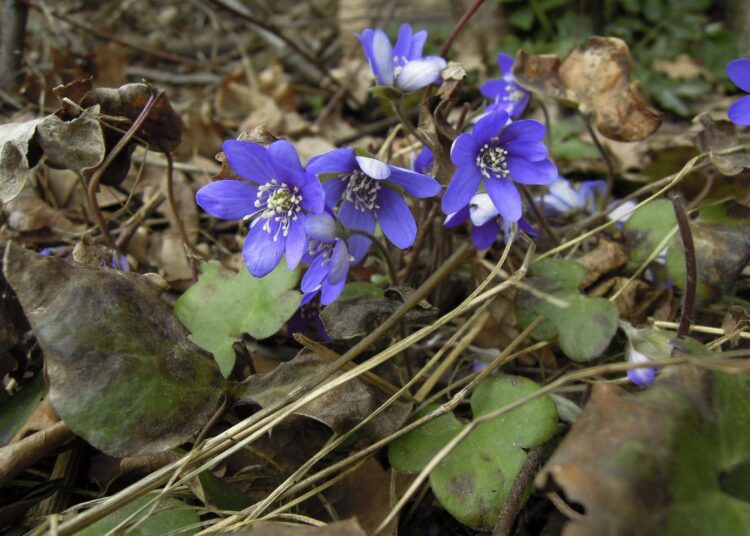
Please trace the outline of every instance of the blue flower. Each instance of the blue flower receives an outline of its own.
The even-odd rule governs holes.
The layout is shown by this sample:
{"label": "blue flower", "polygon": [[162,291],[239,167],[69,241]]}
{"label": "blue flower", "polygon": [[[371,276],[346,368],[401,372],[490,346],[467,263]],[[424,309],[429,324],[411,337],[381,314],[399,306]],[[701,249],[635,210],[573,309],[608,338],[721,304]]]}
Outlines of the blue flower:
{"label": "blue flower", "polygon": [[[400,188],[416,198],[426,198],[436,196],[441,190],[440,184],[431,177],[382,162],[373,158],[357,155],[354,150],[346,148],[334,150],[311,159],[308,165],[308,172],[319,174],[334,174],[338,176],[323,183],[326,205],[332,209],[340,204],[338,218],[345,227],[374,233],[377,218],[386,237],[396,246],[402,249],[410,247],[416,238],[416,223],[402,195],[396,188]],[[349,239],[350,251],[355,258],[361,258],[371,242],[366,237],[355,235]]]}
{"label": "blue flower", "polygon": [[220,180],[204,186],[196,193],[196,201],[203,210],[218,218],[230,220],[253,220],[243,248],[243,258],[250,273],[257,277],[264,277],[277,266],[284,254],[289,268],[294,269],[302,258],[305,246],[304,222],[307,215],[323,212],[324,206],[324,194],[319,180],[312,174],[306,173],[292,144],[285,140],[276,141],[266,148],[254,142],[233,140],[224,142],[222,148],[232,169],[242,178],[251,183],[235,180]]}
{"label": "blue flower", "polygon": [[530,98],[530,93],[517,84],[512,74],[512,68],[515,60],[510,56],[503,53],[499,53],[497,59],[502,78],[490,80],[484,83],[480,88],[480,92],[486,97],[494,101],[491,105],[487,107],[487,112],[502,110],[508,113],[511,118],[519,117],[528,105]]}
{"label": "blue flower", "polygon": [[[469,204],[458,211],[447,216],[444,225],[449,228],[455,228],[468,220],[472,221],[471,238],[477,249],[487,249],[495,242],[501,227],[506,241],[509,235],[512,222],[502,219],[488,194],[481,193],[473,196]],[[520,228],[531,236],[539,236],[536,231],[525,219],[520,218],[518,222]]]}
{"label": "blue flower", "polygon": [[608,213],[607,218],[611,221],[615,221],[618,229],[622,229],[625,223],[632,215],[632,210],[637,204],[634,200],[629,200],[616,207]]}
{"label": "blue flower", "polygon": [[301,282],[301,289],[304,295],[303,302],[308,302],[311,298],[320,292],[320,304],[328,305],[336,300],[342,292],[346,282],[346,277],[351,264],[357,262],[362,259],[350,256],[349,250],[345,240],[336,234],[336,226],[334,218],[328,213],[309,216],[305,223],[305,231],[308,237],[307,250],[303,258],[304,262],[309,266]]}
{"label": "blue flower", "polygon": [[545,213],[549,215],[562,215],[580,211],[591,213],[597,211],[597,202],[607,193],[607,183],[603,180],[597,180],[583,181],[575,185],[563,177],[559,176],[549,185],[548,190],[544,195],[538,197],[537,201],[543,203]]}
{"label": "blue flower", "polygon": [[[727,66],[726,71],[728,76],[734,84],[744,91],[750,93],[750,58],[744,58],[731,61]],[[728,110],[729,119],[736,124],[742,126],[746,126],[750,125],[750,95],[746,95],[733,103]]]}
{"label": "blue flower", "polygon": [[291,318],[287,321],[287,333],[291,335],[295,333],[303,333],[309,328],[311,324],[314,324],[319,335],[324,342],[333,342],[333,339],[328,335],[326,331],[320,315],[321,309],[321,305],[318,293],[312,293],[304,296],[299,308]]}
{"label": "blue flower", "polygon": [[440,71],[447,65],[443,58],[436,56],[422,57],[422,50],[427,37],[427,31],[413,32],[410,25],[404,24],[400,29],[398,38],[393,48],[387,35],[380,29],[365,29],[361,35],[357,34],[359,38],[378,85],[393,86],[407,92],[417,90],[433,83],[439,83]]}
{"label": "blue flower", "polygon": [[[657,372],[656,368],[646,367],[648,368],[636,368],[627,370],[626,374],[632,383],[642,388],[648,387],[654,382]],[[653,361],[644,354],[636,350],[630,341],[627,348],[627,362],[632,364],[649,363]]]}
{"label": "blue flower", "polygon": [[501,216],[508,221],[520,220],[523,210],[523,202],[514,181],[523,184],[550,184],[558,175],[556,167],[547,157],[548,151],[542,141],[546,131],[544,125],[534,120],[520,120],[508,124],[509,116],[505,111],[497,111],[486,115],[473,126],[472,132],[462,134],[454,141],[451,151],[451,159],[457,168],[442,200],[442,209],[447,214],[456,212],[468,204],[482,183]]}
{"label": "blue flower", "polygon": [[424,146],[412,164],[412,169],[418,173],[427,175],[431,174],[434,163],[434,157],[432,151],[428,147]]}

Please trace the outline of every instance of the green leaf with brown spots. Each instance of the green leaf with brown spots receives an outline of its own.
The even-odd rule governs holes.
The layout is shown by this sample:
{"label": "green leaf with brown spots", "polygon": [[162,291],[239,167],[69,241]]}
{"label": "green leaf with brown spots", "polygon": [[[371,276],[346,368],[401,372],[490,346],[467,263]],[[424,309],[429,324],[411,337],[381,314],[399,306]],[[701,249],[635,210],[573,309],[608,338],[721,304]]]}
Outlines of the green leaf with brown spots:
{"label": "green leaf with brown spots", "polygon": [[[527,449],[541,445],[554,434],[558,417],[555,404],[549,397],[543,396],[477,427],[437,466],[430,476],[432,490],[444,508],[461,522],[477,530],[487,530],[492,528],[506,500],[514,480],[527,457]],[[388,458],[396,469],[405,472],[418,472],[461,430],[462,424],[451,414],[447,414],[413,431],[391,444]],[[512,376],[499,376],[486,379],[479,384],[471,398],[471,406],[474,418],[488,414],[536,391],[540,386],[525,378]],[[429,413],[434,406],[421,411],[418,415]]]}
{"label": "green leaf with brown spots", "polygon": [[134,456],[158,453],[193,439],[215,412],[225,392],[225,383],[212,356],[189,341],[187,329],[173,316],[169,305],[160,299],[160,290],[143,276],[84,265],[38,254],[8,243],[4,259],[4,275],[16,293],[44,355],[46,376],[49,382],[49,399],[60,416],[73,431],[98,449],[114,457]]}

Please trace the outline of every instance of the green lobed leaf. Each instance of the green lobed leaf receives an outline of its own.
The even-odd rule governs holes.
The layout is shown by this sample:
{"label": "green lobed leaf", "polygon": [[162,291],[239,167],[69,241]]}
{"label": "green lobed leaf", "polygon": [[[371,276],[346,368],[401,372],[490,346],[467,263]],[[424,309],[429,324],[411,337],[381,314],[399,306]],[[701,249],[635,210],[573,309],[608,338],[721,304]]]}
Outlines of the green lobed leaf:
{"label": "green lobed leaf", "polygon": [[[525,449],[539,446],[554,434],[557,421],[556,405],[547,395],[534,400],[510,412],[478,426],[437,466],[430,476],[433,491],[446,510],[463,523],[478,530],[491,530],[506,500],[514,480],[527,456]],[[415,473],[423,469],[432,457],[464,427],[454,415],[444,415],[394,441],[389,448],[389,459],[394,468],[402,472]],[[470,400],[474,418],[488,414],[536,391],[540,386],[525,378],[512,376],[498,376],[485,379],[477,387]],[[414,419],[431,411],[437,406],[430,406],[415,414]]]}
{"label": "green lobed leaf", "polygon": [[[197,533],[200,528],[186,529],[186,527],[200,523],[200,518],[196,510],[179,500],[172,498],[161,499],[159,505],[153,514],[149,515],[147,519],[131,530],[124,533],[117,532],[126,536],[161,536],[180,529],[179,534],[188,536]],[[77,536],[101,536],[108,533],[150,501],[151,497],[145,496],[130,503],[95,523],[76,533]],[[141,513],[134,516],[134,520],[139,520],[141,516],[149,512],[150,507],[146,507]]]}
{"label": "green lobed leaf", "polygon": [[234,278],[222,275],[219,262],[211,261],[204,264],[200,279],[178,299],[174,307],[174,313],[190,331],[192,341],[213,353],[223,375],[228,376],[234,365],[235,355],[231,345],[245,333],[257,339],[264,339],[276,333],[300,306],[301,294],[293,289],[299,278],[298,271],[290,271],[283,262],[272,272],[263,278],[256,278],[243,268]]}
{"label": "green lobed leaf", "polygon": [[571,305],[559,320],[558,325],[560,347],[569,358],[578,362],[584,362],[589,361],[601,355],[608,346],[617,329],[619,317],[619,313],[615,304],[604,298],[595,298],[578,296],[572,300]]}

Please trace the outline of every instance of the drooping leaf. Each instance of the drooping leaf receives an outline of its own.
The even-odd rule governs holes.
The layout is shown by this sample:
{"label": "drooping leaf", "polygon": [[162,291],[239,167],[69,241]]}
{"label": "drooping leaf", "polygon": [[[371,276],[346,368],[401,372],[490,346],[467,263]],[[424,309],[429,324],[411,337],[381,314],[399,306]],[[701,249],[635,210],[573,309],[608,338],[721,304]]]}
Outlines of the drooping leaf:
{"label": "drooping leaf", "polygon": [[538,316],[544,317],[543,321],[532,333],[533,337],[540,340],[557,337],[562,350],[570,359],[582,362],[594,359],[602,354],[609,344],[616,331],[619,315],[616,305],[606,299],[583,296],[577,291],[586,274],[586,269],[577,262],[563,259],[545,259],[533,266],[526,281],[532,287],[540,292],[519,292],[516,302],[516,315],[520,325],[527,326]]}
{"label": "drooping leaf", "polygon": [[[317,420],[337,432],[344,433],[370,415],[390,395],[358,378],[349,381],[323,394],[299,409],[295,413],[302,416]],[[256,404],[262,407],[267,407],[284,398],[298,385],[307,378],[321,377],[330,361],[315,354],[304,351],[290,361],[282,363],[269,373],[254,375],[238,386],[237,396],[241,401]],[[398,400],[363,427],[362,433],[374,441],[391,434],[401,426],[411,412],[411,403]]]}
{"label": "drooping leaf", "polygon": [[662,370],[653,387],[632,395],[611,384],[597,384],[589,401],[572,429],[537,478],[537,486],[544,489],[561,489],[567,498],[583,506],[587,514],[568,524],[564,533],[577,535],[620,534],[708,535],[721,534],[748,534],[750,530],[750,503],[744,500],[750,489],[746,475],[746,462],[750,457],[750,395],[744,379],[684,366]]}
{"label": "drooping leaf", "polygon": [[236,358],[231,344],[246,333],[257,339],[264,339],[276,333],[300,306],[301,294],[293,289],[298,280],[298,272],[288,270],[284,262],[264,278],[256,278],[243,269],[234,277],[222,275],[219,262],[209,261],[203,265],[202,272],[198,282],[187,290],[175,303],[174,312],[190,331],[192,341],[213,353],[223,374],[228,377]]}
{"label": "drooping leaf", "polygon": [[[196,525],[200,522],[200,518],[196,510],[182,501],[172,498],[161,499],[155,512],[148,516],[147,519],[132,529],[122,533],[128,536],[160,536],[181,529],[178,534],[185,535],[195,534],[200,530],[197,526],[191,529],[185,528],[192,525]],[[102,519],[78,532],[76,536],[100,536],[109,532],[146,504],[152,499],[148,495],[130,503]],[[149,512],[150,507],[146,507],[142,512],[134,517],[136,521],[140,519],[138,516]]]}
{"label": "drooping leaf", "polygon": [[50,385],[49,399],[59,415],[74,432],[105,453],[119,457],[157,453],[193,439],[215,411],[224,393],[224,382],[212,357],[189,341],[187,331],[172,314],[168,305],[160,299],[157,287],[141,275],[88,266],[38,254],[9,244],[4,259],[4,274],[16,293],[44,353],[46,374]]}
{"label": "drooping leaf", "polygon": [[[478,530],[487,530],[492,528],[506,500],[514,480],[527,456],[525,449],[536,447],[551,437],[555,430],[557,419],[557,410],[553,401],[545,396],[478,426],[437,466],[430,476],[430,482],[434,493],[446,510],[463,523]],[[389,458],[397,469],[402,468],[408,472],[419,472],[463,426],[453,415],[445,415],[395,440],[389,448]],[[537,390],[539,386],[526,378],[511,376],[498,376],[487,379],[480,383],[471,398],[471,405],[474,418],[480,417],[505,406]],[[429,412],[432,408],[425,408],[419,415]]]}
{"label": "drooping leaf", "polygon": [[636,210],[624,224],[623,230],[629,249],[629,255],[632,261],[639,264],[645,261],[658,245],[677,224],[672,204],[668,199],[658,199]]}

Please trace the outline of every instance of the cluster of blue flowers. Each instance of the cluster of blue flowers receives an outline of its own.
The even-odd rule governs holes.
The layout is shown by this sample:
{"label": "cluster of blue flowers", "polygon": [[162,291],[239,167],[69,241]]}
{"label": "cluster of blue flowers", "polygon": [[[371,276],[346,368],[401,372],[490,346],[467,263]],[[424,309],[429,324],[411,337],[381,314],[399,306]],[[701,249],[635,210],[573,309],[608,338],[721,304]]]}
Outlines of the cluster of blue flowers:
{"label": "cluster of blue flowers", "polygon": [[[302,262],[308,267],[300,283],[306,304],[318,296],[322,306],[334,302],[344,289],[349,268],[362,260],[368,252],[377,224],[391,244],[402,250],[413,245],[418,230],[405,196],[421,199],[439,196],[442,186],[430,175],[434,160],[430,149],[425,146],[409,171],[346,147],[313,157],[304,168],[291,142],[278,140],[267,147],[251,141],[226,141],[223,146],[228,164],[241,180],[219,180],[202,187],[195,196],[200,207],[217,218],[249,221],[249,230],[243,249],[243,258],[250,273],[259,278],[268,274],[284,259],[291,270]],[[456,138],[450,156],[457,169],[441,201],[448,227],[454,227],[470,219],[474,225],[471,237],[478,248],[488,248],[496,241],[500,230],[515,222],[532,235],[534,231],[522,218],[524,204],[515,184],[549,184],[558,176],[544,143],[545,127],[535,120],[510,120],[524,111],[530,95],[514,82],[511,72],[512,58],[502,55],[498,58],[502,79],[486,82],[481,91],[492,101],[481,119],[469,131]],[[423,31],[414,33],[408,24],[402,25],[395,46],[381,29],[367,29],[358,35],[378,86],[389,86],[401,92],[411,92],[439,82],[445,60],[436,56],[422,57],[427,34]]]}
{"label": "cluster of blue flowers", "polygon": [[[390,243],[403,250],[414,244],[418,228],[407,201],[408,197],[423,199],[440,195],[442,188],[432,175],[434,160],[430,148],[424,146],[408,170],[351,148],[341,148],[314,157],[303,167],[292,143],[279,140],[267,146],[248,141],[226,141],[222,147],[228,162],[240,180],[221,180],[206,185],[197,192],[197,203],[208,213],[221,219],[249,221],[249,230],[243,249],[243,258],[250,273],[259,278],[269,274],[284,258],[290,270],[303,263],[307,268],[301,281],[303,310],[315,311],[337,299],[345,286],[349,269],[367,255],[377,224]],[[489,101],[468,132],[460,133],[451,146],[450,157],[456,169],[441,199],[446,228],[454,228],[471,221],[471,239],[478,249],[489,248],[515,225],[534,237],[536,232],[523,217],[525,207],[520,188],[533,185],[549,185],[547,193],[534,199],[548,216],[565,216],[598,211],[608,188],[604,181],[586,181],[575,185],[560,177],[544,143],[546,127],[536,120],[519,119],[529,103],[530,94],[517,83],[512,74],[513,58],[501,53],[497,61],[501,77],[484,83],[479,90]],[[440,73],[446,65],[444,58],[422,55],[427,33],[403,24],[394,45],[381,29],[367,29],[358,35],[378,86],[389,86],[392,95],[419,90],[441,82]],[[728,76],[742,89],[750,93],[750,59],[739,59],[727,65]],[[731,106],[728,117],[738,125],[750,125],[750,96],[745,96]],[[630,377],[640,385],[650,384],[655,373],[650,369],[641,369]],[[633,205],[628,203],[611,212],[610,219],[619,220]],[[301,314],[298,322],[308,322]]]}

